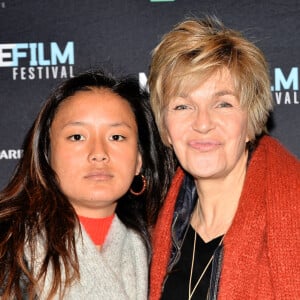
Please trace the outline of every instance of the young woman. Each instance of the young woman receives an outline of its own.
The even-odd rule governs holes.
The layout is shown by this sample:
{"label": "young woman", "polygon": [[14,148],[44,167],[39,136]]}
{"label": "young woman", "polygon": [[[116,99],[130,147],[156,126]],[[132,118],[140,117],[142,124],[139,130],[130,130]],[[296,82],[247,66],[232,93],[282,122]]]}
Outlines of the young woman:
{"label": "young woman", "polygon": [[100,71],[92,71],[81,74],[62,83],[47,100],[28,134],[24,144],[24,154],[11,181],[0,195],[0,299],[78,299],[86,297],[90,299],[147,299],[148,282],[149,241],[147,229],[154,221],[156,210],[165,194],[173,164],[168,152],[161,143],[149,106],[147,93],[141,90],[137,80],[129,78],[114,79]]}

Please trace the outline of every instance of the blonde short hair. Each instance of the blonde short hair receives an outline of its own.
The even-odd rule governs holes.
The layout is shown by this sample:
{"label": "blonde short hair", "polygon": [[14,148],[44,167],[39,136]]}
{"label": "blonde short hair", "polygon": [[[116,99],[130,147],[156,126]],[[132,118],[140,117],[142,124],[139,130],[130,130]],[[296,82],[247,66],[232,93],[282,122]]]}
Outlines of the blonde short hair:
{"label": "blonde short hair", "polygon": [[247,109],[249,121],[248,134],[252,142],[258,136],[267,131],[266,124],[273,105],[268,66],[262,51],[244,37],[240,32],[227,28],[215,17],[207,17],[201,20],[197,19],[188,19],[178,24],[168,33],[164,35],[161,41],[153,51],[149,77],[149,84],[151,104],[161,136],[165,144],[168,145],[164,120],[165,109],[171,98],[183,92],[189,92],[214,73],[224,68],[228,68],[233,78],[236,90],[240,101],[241,107]]}

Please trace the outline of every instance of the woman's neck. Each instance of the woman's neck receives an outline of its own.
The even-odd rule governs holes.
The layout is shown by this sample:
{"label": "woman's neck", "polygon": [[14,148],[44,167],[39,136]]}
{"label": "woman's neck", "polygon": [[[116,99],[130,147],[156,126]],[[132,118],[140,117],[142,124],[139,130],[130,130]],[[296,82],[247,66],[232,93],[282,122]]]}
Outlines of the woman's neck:
{"label": "woman's neck", "polygon": [[245,167],[235,170],[225,177],[216,179],[201,179],[195,180],[198,196],[198,202],[194,210],[191,223],[194,228],[201,236],[205,241],[210,240],[218,236],[225,234],[229,228],[231,224],[237,209],[242,191],[246,174],[246,163]]}

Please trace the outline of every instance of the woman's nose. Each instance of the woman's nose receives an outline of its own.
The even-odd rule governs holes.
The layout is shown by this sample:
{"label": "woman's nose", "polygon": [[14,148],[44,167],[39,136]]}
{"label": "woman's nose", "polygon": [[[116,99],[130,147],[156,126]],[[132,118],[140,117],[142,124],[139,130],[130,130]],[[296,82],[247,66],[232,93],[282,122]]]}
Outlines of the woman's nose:
{"label": "woman's nose", "polygon": [[207,109],[200,109],[195,112],[194,119],[192,125],[193,129],[199,132],[204,133],[208,132],[209,131],[215,127],[214,122],[213,113],[211,112]]}

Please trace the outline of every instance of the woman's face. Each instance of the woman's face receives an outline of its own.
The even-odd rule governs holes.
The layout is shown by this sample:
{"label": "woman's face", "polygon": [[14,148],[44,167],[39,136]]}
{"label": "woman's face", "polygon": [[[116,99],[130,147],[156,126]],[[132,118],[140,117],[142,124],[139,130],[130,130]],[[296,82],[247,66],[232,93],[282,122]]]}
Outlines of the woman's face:
{"label": "woman's face", "polygon": [[232,77],[227,69],[223,70],[214,74],[196,88],[187,94],[180,95],[171,99],[165,114],[165,121],[167,132],[168,140],[173,147],[176,155],[181,163],[182,167],[197,179],[219,178],[223,178],[234,171],[245,171],[247,158],[246,143],[249,139],[247,134],[248,122],[247,111],[240,107],[239,100],[234,88]]}
{"label": "woman's face", "polygon": [[114,212],[117,200],[127,192],[135,175],[139,173],[142,163],[141,155],[138,150],[138,131],[134,114],[128,102],[119,96],[106,89],[95,89],[91,91],[80,91],[62,103],[57,112],[50,129],[51,150],[50,159],[51,165],[58,177],[61,190],[68,198],[78,215],[93,217],[104,217],[110,215]]}

